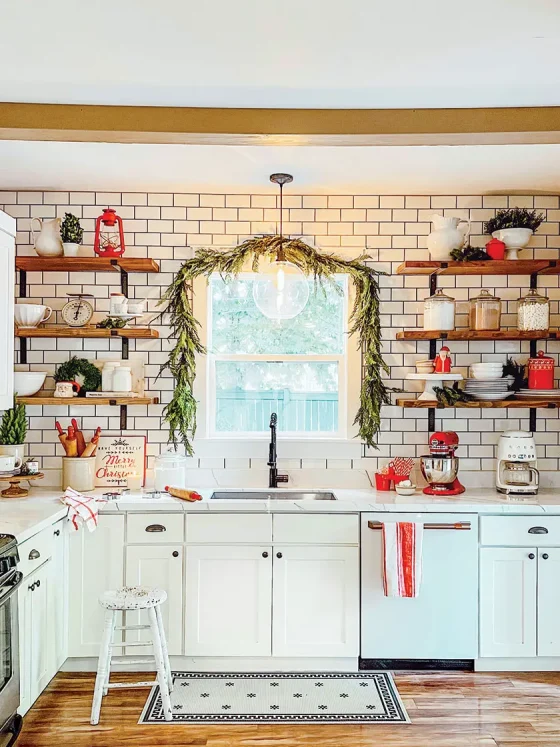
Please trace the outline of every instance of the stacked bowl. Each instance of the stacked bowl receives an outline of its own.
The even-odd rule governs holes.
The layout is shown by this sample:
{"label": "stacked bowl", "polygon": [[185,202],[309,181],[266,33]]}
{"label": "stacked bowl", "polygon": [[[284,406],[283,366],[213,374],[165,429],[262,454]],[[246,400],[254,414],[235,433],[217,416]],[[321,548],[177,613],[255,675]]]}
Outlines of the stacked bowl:
{"label": "stacked bowl", "polygon": [[509,390],[514,379],[510,376],[503,378],[503,364],[498,362],[485,362],[471,365],[471,378],[466,380],[465,391],[476,400],[493,401],[502,400],[512,396],[513,392]]}

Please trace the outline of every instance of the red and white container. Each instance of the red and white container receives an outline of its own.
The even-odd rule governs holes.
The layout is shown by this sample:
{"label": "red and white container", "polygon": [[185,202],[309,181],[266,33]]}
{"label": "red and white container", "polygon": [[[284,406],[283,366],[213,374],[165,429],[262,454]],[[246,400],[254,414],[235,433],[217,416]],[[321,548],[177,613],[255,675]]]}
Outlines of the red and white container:
{"label": "red and white container", "polygon": [[528,362],[528,385],[529,389],[545,389],[550,390],[554,389],[554,359],[550,357],[545,356],[543,351],[538,351],[536,358],[530,358]]}

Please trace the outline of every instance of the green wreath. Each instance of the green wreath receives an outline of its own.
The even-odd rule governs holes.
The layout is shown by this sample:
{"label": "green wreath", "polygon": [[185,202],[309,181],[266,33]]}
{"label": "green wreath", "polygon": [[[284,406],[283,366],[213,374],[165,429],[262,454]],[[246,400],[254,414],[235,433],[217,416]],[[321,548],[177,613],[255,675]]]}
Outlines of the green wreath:
{"label": "green wreath", "polygon": [[55,382],[66,381],[77,381],[82,385],[78,396],[84,396],[87,391],[96,391],[100,388],[102,381],[102,376],[100,370],[87,359],[74,357],[60,365],[56,370],[54,377]]}

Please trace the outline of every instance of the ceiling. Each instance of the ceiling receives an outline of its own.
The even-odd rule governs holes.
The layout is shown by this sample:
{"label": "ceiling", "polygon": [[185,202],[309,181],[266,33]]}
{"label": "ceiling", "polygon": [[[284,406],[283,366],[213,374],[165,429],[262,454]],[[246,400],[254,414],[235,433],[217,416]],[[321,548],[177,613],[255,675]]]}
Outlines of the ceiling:
{"label": "ceiling", "polygon": [[2,73],[0,101],[13,102],[239,107],[371,108],[521,106],[560,105],[560,14],[557,0],[471,0],[467,3],[449,0],[283,0],[115,0],[111,2],[60,0],[39,3],[28,0],[8,0],[2,3]]}
{"label": "ceiling", "polygon": [[216,146],[0,141],[1,189],[36,189],[131,191],[149,191],[264,192],[276,190],[267,177],[275,171],[288,171],[295,176],[294,184],[287,189],[296,193],[421,194],[560,193],[560,145],[358,147]]}

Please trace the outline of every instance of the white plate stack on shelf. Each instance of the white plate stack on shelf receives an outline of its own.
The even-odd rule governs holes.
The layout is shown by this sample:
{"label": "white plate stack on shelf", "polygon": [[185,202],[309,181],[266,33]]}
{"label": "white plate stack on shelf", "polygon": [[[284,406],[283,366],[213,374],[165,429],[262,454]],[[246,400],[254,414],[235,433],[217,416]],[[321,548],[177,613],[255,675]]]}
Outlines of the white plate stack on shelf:
{"label": "white plate stack on shelf", "polygon": [[560,389],[521,389],[516,393],[516,397],[522,399],[560,399]]}
{"label": "white plate stack on shelf", "polygon": [[511,376],[503,377],[503,364],[491,362],[474,364],[471,367],[472,378],[466,379],[465,392],[477,400],[484,401],[496,401],[506,399],[515,393],[509,389],[515,379]]}

